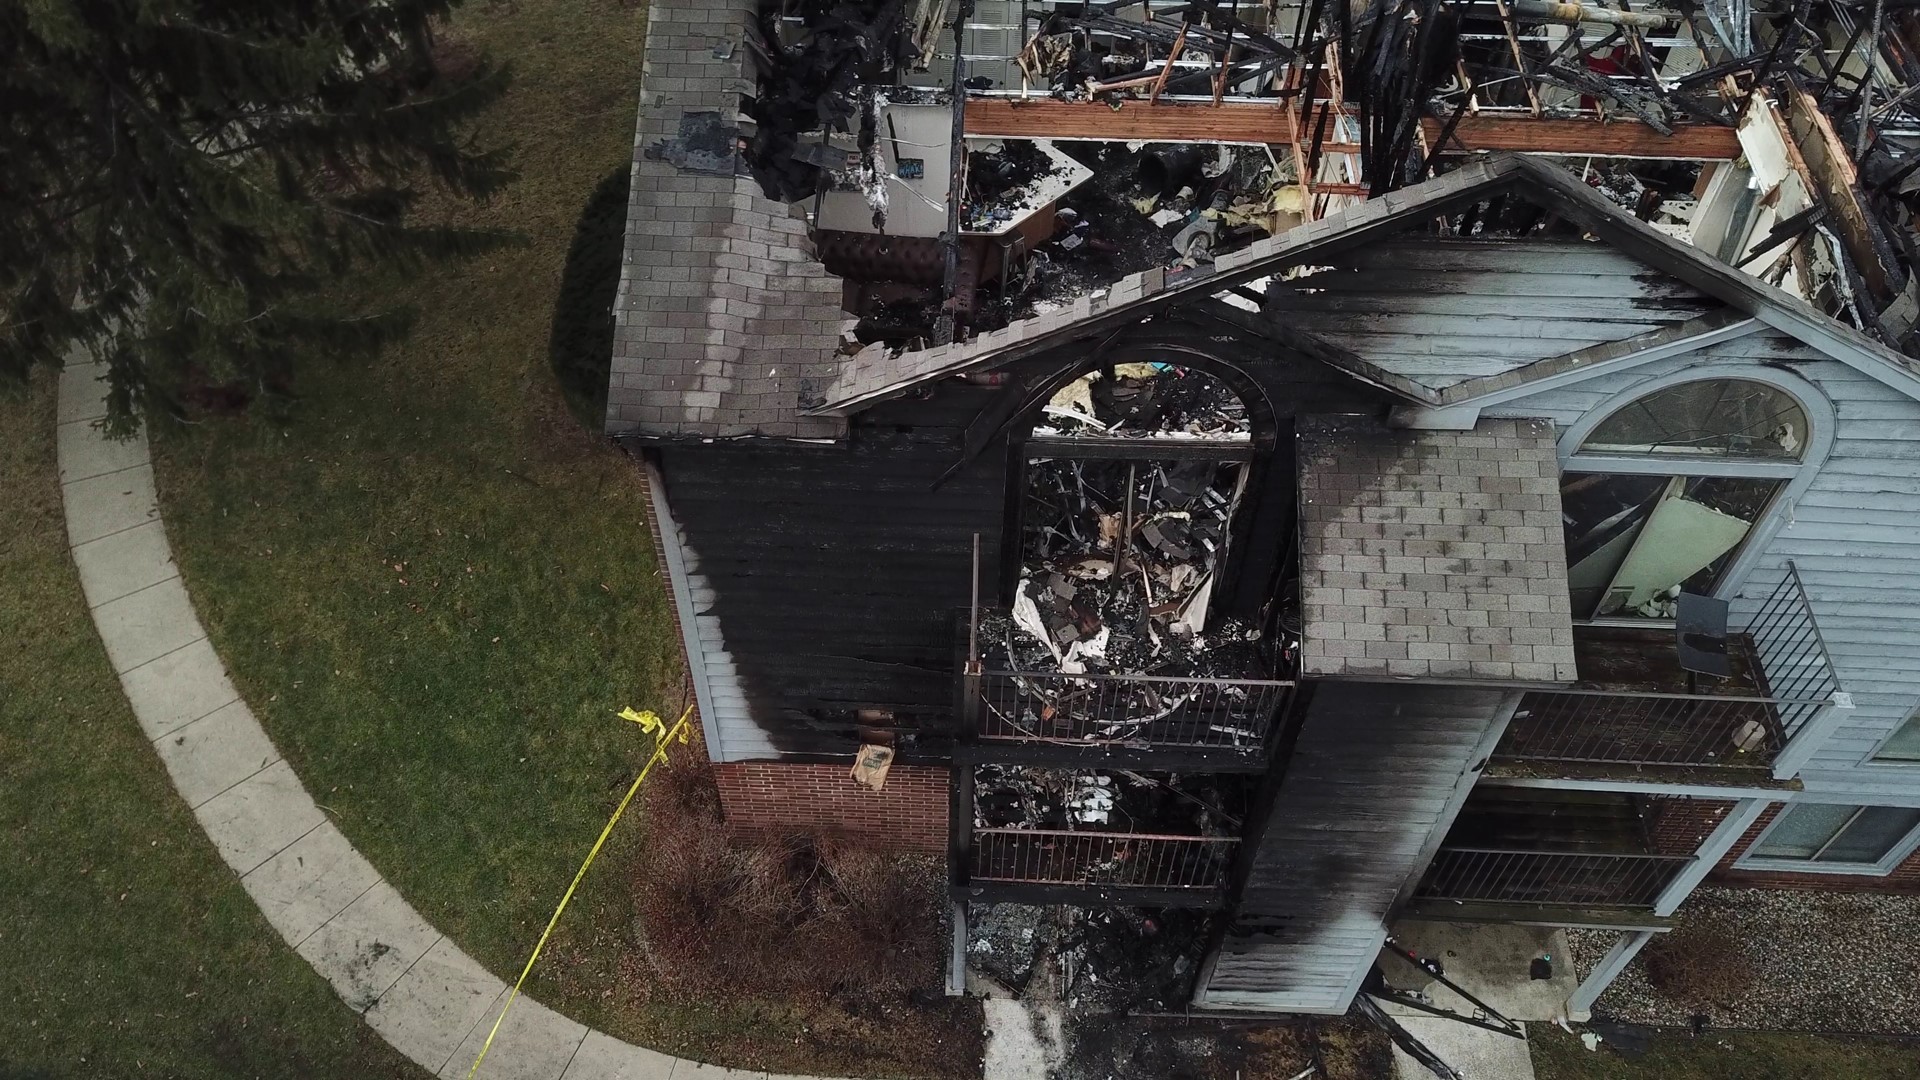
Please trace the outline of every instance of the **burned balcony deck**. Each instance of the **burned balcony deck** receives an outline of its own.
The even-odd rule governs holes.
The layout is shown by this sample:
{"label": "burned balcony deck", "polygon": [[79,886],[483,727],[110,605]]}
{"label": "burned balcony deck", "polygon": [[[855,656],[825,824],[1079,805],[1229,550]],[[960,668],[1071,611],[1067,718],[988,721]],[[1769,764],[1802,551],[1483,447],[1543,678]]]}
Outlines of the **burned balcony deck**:
{"label": "burned balcony deck", "polygon": [[1680,667],[1673,629],[1582,625],[1575,634],[1576,663],[1583,681],[1575,688],[1527,693],[1497,749],[1493,776],[1613,776],[1623,768],[1640,774],[1678,779],[1747,769],[1753,782],[1788,774],[1782,758],[1815,718],[1845,700],[1798,575],[1791,567],[1744,626],[1726,639],[1731,675],[1725,679],[1693,674]]}
{"label": "burned balcony deck", "polygon": [[1408,916],[1463,921],[1517,921],[1569,925],[1664,928],[1662,901],[1676,895],[1675,884],[1697,861],[1695,849],[1730,803],[1674,796],[1644,796],[1613,792],[1574,792],[1489,786],[1475,790],[1426,872],[1407,912]]}
{"label": "burned balcony deck", "polygon": [[1296,684],[1278,679],[985,670],[968,679],[969,706],[983,759],[1037,763],[1087,761],[1148,766],[1263,769],[1273,736]]}
{"label": "burned balcony deck", "polygon": [[966,769],[965,804],[972,820],[958,852],[959,893],[969,900],[1211,908],[1224,904],[1226,884],[1256,784],[1250,776],[1198,776],[1118,770],[1052,769],[1000,763]]}

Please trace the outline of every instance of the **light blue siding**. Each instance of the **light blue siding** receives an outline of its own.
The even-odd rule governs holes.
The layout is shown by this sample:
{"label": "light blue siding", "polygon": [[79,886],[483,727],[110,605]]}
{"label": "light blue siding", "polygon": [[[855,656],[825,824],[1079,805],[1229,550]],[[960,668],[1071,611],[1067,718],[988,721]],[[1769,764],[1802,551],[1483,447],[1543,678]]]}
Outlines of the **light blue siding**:
{"label": "light blue siding", "polygon": [[1564,428],[1646,380],[1693,368],[1702,376],[1731,375],[1757,364],[1787,369],[1814,384],[1834,406],[1837,427],[1831,451],[1794,504],[1775,509],[1786,518],[1749,573],[1733,606],[1736,620],[1780,582],[1788,559],[1799,568],[1844,689],[1852,693],[1857,708],[1817,752],[1805,777],[1809,791],[1885,790],[1888,785],[1920,794],[1920,770],[1859,765],[1920,701],[1920,402],[1780,334],[1758,333],[1689,354],[1508,402],[1488,410],[1492,415],[1549,417]]}

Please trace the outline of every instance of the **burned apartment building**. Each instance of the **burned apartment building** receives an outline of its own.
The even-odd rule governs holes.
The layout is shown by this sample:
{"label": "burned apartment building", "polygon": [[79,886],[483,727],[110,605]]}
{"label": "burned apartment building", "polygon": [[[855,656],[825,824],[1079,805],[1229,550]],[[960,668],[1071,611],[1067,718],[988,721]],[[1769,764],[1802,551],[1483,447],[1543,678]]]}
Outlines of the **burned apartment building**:
{"label": "burned apartment building", "polygon": [[1618,939],[1567,1004],[1577,1016],[1703,879],[1868,890],[1920,883],[1920,367],[1915,352],[1916,14],[1898,5],[1453,3],[660,2],[652,4],[606,425],[645,471],[706,745],[732,825],[748,832],[827,829],[949,858],[961,961],[1018,983],[1033,961],[1005,955],[1043,908],[1081,912],[1076,948],[1119,969],[1076,1000],[1317,1013],[1346,1011],[1394,929],[1418,920],[1596,929]]}

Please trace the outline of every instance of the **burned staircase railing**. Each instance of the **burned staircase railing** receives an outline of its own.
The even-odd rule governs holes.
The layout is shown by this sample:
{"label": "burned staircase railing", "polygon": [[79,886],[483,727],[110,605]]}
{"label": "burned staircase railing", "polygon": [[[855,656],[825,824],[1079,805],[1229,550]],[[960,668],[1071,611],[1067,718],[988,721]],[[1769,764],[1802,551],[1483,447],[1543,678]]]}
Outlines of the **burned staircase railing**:
{"label": "burned staircase railing", "polygon": [[1770,767],[1786,746],[1819,714],[1842,696],[1835,670],[1796,569],[1789,563],[1783,580],[1764,599],[1741,633],[1752,644],[1759,668],[1753,688],[1729,687],[1715,694],[1573,689],[1527,693],[1494,755],[1499,760],[1705,767]]}
{"label": "burned staircase railing", "polygon": [[1442,847],[1415,893],[1418,900],[1555,905],[1650,908],[1695,856],[1621,853],[1581,853]]}
{"label": "burned staircase railing", "polygon": [[980,882],[1099,886],[1164,890],[1214,890],[1223,887],[1239,838],[1007,828],[976,828],[972,834],[970,880]]}
{"label": "burned staircase railing", "polygon": [[1051,742],[1081,745],[1123,745],[1262,750],[1295,684],[1278,680],[1020,671],[984,671],[977,678],[978,734],[984,739]]}

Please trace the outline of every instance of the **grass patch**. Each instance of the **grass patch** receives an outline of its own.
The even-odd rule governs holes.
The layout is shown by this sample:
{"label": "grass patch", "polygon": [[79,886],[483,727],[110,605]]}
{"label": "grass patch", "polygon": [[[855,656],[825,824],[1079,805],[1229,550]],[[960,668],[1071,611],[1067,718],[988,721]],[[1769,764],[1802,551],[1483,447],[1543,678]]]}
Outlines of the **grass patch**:
{"label": "grass patch", "polygon": [[1533,1025],[1529,1032],[1532,1058],[1538,1080],[1915,1080],[1920,1077],[1920,1045],[1910,1040],[1772,1033],[1709,1032],[1696,1039],[1683,1032],[1660,1030],[1649,1049],[1640,1058],[1628,1058],[1604,1045],[1589,1053],[1574,1036],[1549,1025]]}
{"label": "grass patch", "polygon": [[[676,713],[682,702],[677,640],[646,529],[637,467],[573,417],[554,376],[551,349],[577,335],[552,323],[583,206],[612,206],[602,182],[629,161],[644,30],[642,12],[618,0],[524,0],[468,7],[457,31],[516,67],[515,88],[486,119],[483,135],[515,144],[521,179],[490,206],[436,208],[460,224],[517,229],[529,244],[410,278],[376,272],[338,292],[343,308],[404,301],[420,312],[413,336],[369,364],[298,366],[295,406],[282,422],[215,421],[156,440],[158,478],[169,529],[195,604],[246,698],[300,776],[357,846],[433,922],[502,978],[516,974],[596,833],[650,748],[636,727],[613,717],[625,705]],[[528,990],[578,1020],[663,1051],[752,1068],[952,1074],[936,1038],[911,1015],[858,1015],[863,1005],[830,999],[757,1001],[666,992],[654,985],[640,951],[639,919],[685,916],[638,910],[631,882],[642,820],[622,827],[571,907]]]}
{"label": "grass patch", "polygon": [[54,377],[41,372],[29,392],[0,398],[0,505],[0,627],[9,628],[0,664],[0,931],[0,1077],[424,1077],[361,1022],[267,924],[176,795],[126,703],[93,629],[66,546],[54,451]]}
{"label": "grass patch", "polygon": [[625,220],[630,191],[631,170],[624,161],[606,176],[592,194],[580,216],[566,261],[550,339],[550,365],[571,411],[591,431],[601,431],[606,413],[615,325],[612,307],[616,300],[625,240]]}

